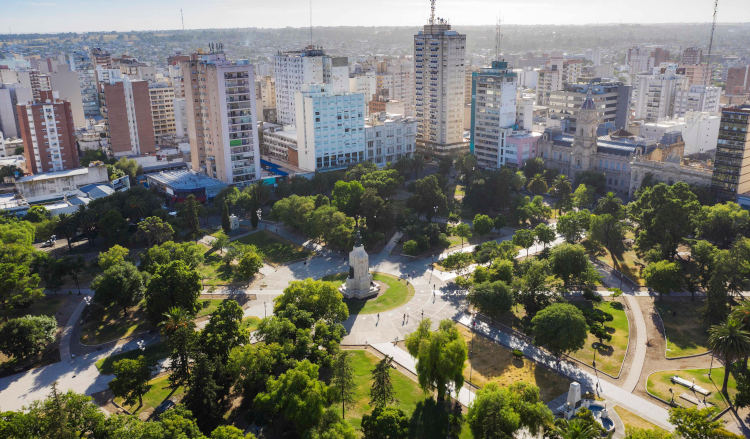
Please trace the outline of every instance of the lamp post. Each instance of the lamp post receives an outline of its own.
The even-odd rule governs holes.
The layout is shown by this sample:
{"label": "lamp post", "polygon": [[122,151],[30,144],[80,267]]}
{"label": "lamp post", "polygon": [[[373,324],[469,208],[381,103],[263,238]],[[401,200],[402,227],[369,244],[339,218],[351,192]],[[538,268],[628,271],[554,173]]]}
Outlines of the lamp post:
{"label": "lamp post", "polygon": [[710,379],[712,371],[712,366],[714,358],[714,355],[712,350],[711,353],[711,359],[709,371],[708,376]]}
{"label": "lamp post", "polygon": [[266,301],[262,302],[264,303],[264,318],[267,317],[266,305]]}
{"label": "lamp post", "polygon": [[473,369],[471,358],[472,360],[473,354],[473,346],[474,338],[476,323],[476,314],[475,312],[472,316],[472,337],[470,343],[469,357],[470,373],[469,382],[471,385],[472,381],[472,377]]}
{"label": "lamp post", "polygon": [[258,208],[256,212],[256,213],[258,220],[258,225],[260,228],[260,224],[262,215],[262,209],[260,208]]}

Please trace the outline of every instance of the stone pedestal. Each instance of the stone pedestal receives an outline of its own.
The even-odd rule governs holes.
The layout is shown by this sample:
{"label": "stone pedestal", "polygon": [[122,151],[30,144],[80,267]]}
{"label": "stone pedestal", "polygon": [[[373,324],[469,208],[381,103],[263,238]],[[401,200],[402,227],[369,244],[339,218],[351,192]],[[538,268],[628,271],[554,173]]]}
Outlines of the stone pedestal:
{"label": "stone pedestal", "polygon": [[349,274],[344,284],[339,288],[345,298],[365,299],[377,295],[380,288],[374,284],[372,280],[372,276],[369,272],[369,257],[363,246],[360,244],[355,246],[349,255]]}

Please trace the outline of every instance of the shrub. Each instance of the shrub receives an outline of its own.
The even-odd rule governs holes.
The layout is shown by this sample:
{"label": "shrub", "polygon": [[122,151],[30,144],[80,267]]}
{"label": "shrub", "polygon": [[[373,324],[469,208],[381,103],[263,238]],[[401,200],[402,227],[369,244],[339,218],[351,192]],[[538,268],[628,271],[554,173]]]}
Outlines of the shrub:
{"label": "shrub", "polygon": [[420,251],[420,247],[416,240],[409,240],[403,243],[403,252],[408,255],[413,255],[411,256],[417,255]]}
{"label": "shrub", "polygon": [[449,270],[455,270],[464,268],[469,265],[470,265],[473,260],[473,256],[471,253],[457,252],[449,255],[443,259],[440,263],[443,267]]}
{"label": "shrub", "polygon": [[523,352],[521,350],[517,349],[513,349],[512,353],[515,358],[518,359],[522,359],[524,356]]}
{"label": "shrub", "polygon": [[[612,288],[612,297],[618,297],[622,296],[623,292],[621,289],[617,288]],[[614,303],[613,304],[614,306]]]}

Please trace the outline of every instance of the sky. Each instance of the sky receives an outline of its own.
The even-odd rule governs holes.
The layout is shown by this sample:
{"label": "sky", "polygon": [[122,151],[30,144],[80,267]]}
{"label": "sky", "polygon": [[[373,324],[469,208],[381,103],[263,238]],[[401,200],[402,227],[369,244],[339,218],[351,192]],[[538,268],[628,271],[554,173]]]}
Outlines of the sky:
{"label": "sky", "polygon": [[[180,9],[183,9],[186,29],[254,27],[274,28],[287,27],[307,27],[310,21],[310,0],[58,0],[0,0],[0,33],[36,33],[180,29]],[[480,25],[495,24],[499,16],[503,23],[529,25],[540,24],[637,23],[711,22],[713,0],[437,0],[437,16],[447,18],[453,25]],[[421,26],[429,17],[429,0],[312,0],[312,20],[314,26]],[[750,0],[720,0],[718,22],[750,22]]]}

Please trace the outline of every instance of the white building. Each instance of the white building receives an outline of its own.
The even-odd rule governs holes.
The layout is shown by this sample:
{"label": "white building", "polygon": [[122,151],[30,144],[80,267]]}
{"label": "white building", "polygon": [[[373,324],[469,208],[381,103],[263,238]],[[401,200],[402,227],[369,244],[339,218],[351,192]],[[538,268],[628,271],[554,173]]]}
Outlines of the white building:
{"label": "white building", "polygon": [[366,155],[364,159],[381,166],[394,162],[403,157],[412,157],[416,149],[417,124],[416,119],[399,115],[381,113],[370,118],[365,126]]}
{"label": "white building", "polygon": [[663,120],[658,122],[649,122],[644,124],[641,128],[640,134],[643,138],[659,141],[667,132],[679,131],[682,135],[685,144],[684,153],[686,155],[709,151],[716,148],[720,123],[720,115],[705,112],[687,112],[684,117]]}
{"label": "white building", "polygon": [[355,93],[360,93],[364,95],[366,104],[372,100],[377,90],[378,77],[373,73],[368,73],[366,74],[352,77],[348,79],[349,83],[348,92]]}
{"label": "white building", "polygon": [[296,107],[298,158],[299,167],[310,171],[340,168],[365,161],[365,135],[364,131],[365,103],[363,94],[354,93],[335,94],[332,90],[332,86],[325,84],[310,84],[304,86],[296,95]]}
{"label": "white building", "polygon": [[33,97],[31,88],[25,87],[19,84],[4,84],[0,83],[0,131],[4,133],[5,137],[21,137],[19,123],[18,125],[17,105],[20,104],[31,102]]}
{"label": "white building", "polygon": [[79,187],[89,184],[104,183],[109,183],[106,165],[99,165],[60,171],[41,173],[16,179],[15,185],[16,191],[21,195],[29,202],[34,202],[69,196],[77,195]]}
{"label": "white building", "polygon": [[676,73],[677,65],[669,64],[661,67],[654,68],[651,73],[640,73],[635,76],[633,95],[631,100],[633,111],[633,117],[637,120],[656,121],[674,116],[674,105],[678,90],[687,89],[688,79],[684,76]]}
{"label": "white building", "polygon": [[305,84],[332,84],[332,92],[341,92],[349,90],[348,77],[348,64],[345,58],[332,58],[326,55],[322,49],[310,46],[298,51],[279,52],[274,58],[274,67],[277,119],[278,123],[286,125],[296,125],[295,95]]}
{"label": "white building", "polygon": [[285,126],[269,123],[263,123],[263,142],[261,151],[264,158],[287,163],[298,168],[298,164],[297,132],[295,126]]}
{"label": "white building", "polygon": [[84,114],[79,73],[70,70],[67,64],[59,64],[49,75],[51,88],[59,93],[60,98],[70,103],[74,126],[77,129],[85,128],[86,124],[86,119]]}
{"label": "white building", "polygon": [[432,18],[414,37],[415,95],[415,112],[418,123],[417,145],[426,151],[440,156],[455,152],[465,147],[463,139],[464,113],[466,35],[456,33],[445,20]]}
{"label": "white building", "polygon": [[720,108],[721,88],[713,86],[693,85],[686,89],[678,89],[675,96],[674,111],[674,116],[679,117],[690,111],[701,112],[709,112],[718,113]]}
{"label": "white building", "polygon": [[175,98],[173,103],[174,111],[175,133],[175,137],[179,139],[183,139],[188,137],[187,130],[187,111],[185,98]]}
{"label": "white building", "polygon": [[506,158],[506,139],[513,131],[516,120],[516,74],[509,69],[506,61],[493,61],[491,68],[483,68],[472,74],[471,119],[471,126],[470,149],[475,156],[480,167],[495,169],[504,165]]}

